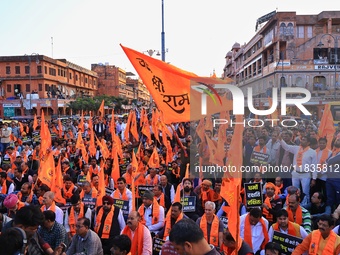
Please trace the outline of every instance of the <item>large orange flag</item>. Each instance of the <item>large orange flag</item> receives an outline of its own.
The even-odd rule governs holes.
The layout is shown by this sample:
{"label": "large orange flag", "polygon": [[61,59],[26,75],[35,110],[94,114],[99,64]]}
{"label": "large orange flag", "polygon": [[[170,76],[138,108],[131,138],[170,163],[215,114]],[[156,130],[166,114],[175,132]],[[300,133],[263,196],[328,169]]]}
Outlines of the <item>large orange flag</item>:
{"label": "large orange flag", "polygon": [[107,146],[105,142],[105,140],[100,141],[96,136],[96,140],[97,144],[100,148],[101,153],[104,159],[108,159],[110,156],[110,151],[109,151]]}
{"label": "large orange flag", "polygon": [[115,120],[114,115],[114,109],[112,109],[111,118],[110,126],[109,128],[111,135],[115,134],[116,130]]}
{"label": "large orange flag", "polygon": [[88,156],[87,151],[82,137],[82,133],[79,129],[78,133],[76,145],[76,148],[81,150],[82,156],[82,157],[87,164],[88,162]]}
{"label": "large orange flag", "polygon": [[41,148],[40,153],[41,151],[41,156],[42,156],[50,149],[52,144],[51,139],[51,137],[49,129],[46,123],[45,122],[44,111],[42,111],[41,118],[41,128],[40,132],[41,140]]}
{"label": "large orange flag", "polygon": [[58,132],[59,138],[62,138],[63,131],[63,127],[60,117],[58,120]]}
{"label": "large orange flag", "polygon": [[134,110],[130,112],[132,113],[131,122],[130,131],[133,136],[136,140],[138,143],[139,139],[138,129],[137,126],[136,113]]}
{"label": "large orange flag", "polygon": [[103,99],[101,104],[98,110],[100,114],[100,118],[103,119],[104,117],[105,110],[104,109],[104,102],[105,104],[104,100],[105,99]]}
{"label": "large orange flag", "polygon": [[[201,101],[201,93],[191,90],[191,85],[200,83],[201,84],[222,84],[229,83],[233,80],[229,79],[222,80],[211,77],[198,77],[196,74],[182,70],[165,62],[155,59],[135,50],[125,47],[121,45],[122,48],[137,72],[150,92],[154,101],[158,107],[164,114],[164,120],[166,124],[189,121],[193,119],[190,113],[191,100]],[[226,107],[219,104],[216,112],[220,111],[221,107],[225,108]],[[228,107],[232,108],[231,103]]]}
{"label": "large orange flag", "polygon": [[159,162],[160,164],[159,156],[157,151],[156,146],[154,146],[153,153],[152,153],[148,162],[149,167],[152,168],[159,168]]}
{"label": "large orange flag", "polygon": [[97,206],[101,206],[102,204],[102,197],[105,196],[105,183],[104,168],[105,164],[103,159],[102,158],[100,165],[100,170],[98,174],[99,180],[98,188],[97,199]]}
{"label": "large orange flag", "polygon": [[54,200],[59,203],[66,204],[66,200],[62,197],[61,190],[63,187],[63,179],[61,165],[61,159],[59,156],[59,159],[57,167],[55,169],[55,180],[54,187],[51,187],[51,192],[52,190],[55,194],[55,196]]}
{"label": "large orange flag", "polygon": [[55,167],[53,154],[54,153],[50,152],[43,157],[40,162],[39,172],[38,176],[42,183],[46,184],[49,188],[50,187],[54,186],[55,174]]}
{"label": "large orange flag", "polygon": [[38,125],[37,115],[35,113],[34,117],[33,126],[34,131],[35,131]]}
{"label": "large orange flag", "polygon": [[90,130],[90,137],[89,148],[88,148],[90,156],[93,157],[97,154],[96,153],[97,148],[96,150],[95,139],[95,135],[94,133],[92,120],[91,111],[90,113],[89,124],[88,126]]}
{"label": "large orange flag", "polygon": [[115,185],[117,182],[118,178],[120,178],[120,174],[119,161],[118,154],[117,150],[113,150],[115,151],[112,154],[113,161],[113,165],[111,173],[111,177],[114,181]]}
{"label": "large orange flag", "polygon": [[334,120],[332,114],[330,110],[330,106],[329,104],[325,104],[324,112],[323,113],[320,123],[318,133],[320,138],[321,137],[326,137],[327,141],[327,148],[330,149],[331,149],[331,144],[335,133]]}
{"label": "large orange flag", "polygon": [[80,131],[84,132],[84,114],[82,109],[81,117],[80,121],[78,125],[78,130],[82,130]]}
{"label": "large orange flag", "polygon": [[[243,125],[238,125],[240,126],[235,126],[231,144],[229,148],[234,148],[229,151],[228,158],[226,165],[231,167],[237,171],[230,173],[225,173],[225,178],[223,178],[221,190],[220,195],[229,203],[229,207],[224,208],[228,215],[228,227],[236,242],[238,244],[240,239],[239,226],[239,196],[241,187],[242,175],[241,169],[242,165],[243,149],[242,145]],[[238,115],[236,117],[236,123],[242,122],[244,116]],[[237,247],[237,251],[238,249],[241,247]]]}

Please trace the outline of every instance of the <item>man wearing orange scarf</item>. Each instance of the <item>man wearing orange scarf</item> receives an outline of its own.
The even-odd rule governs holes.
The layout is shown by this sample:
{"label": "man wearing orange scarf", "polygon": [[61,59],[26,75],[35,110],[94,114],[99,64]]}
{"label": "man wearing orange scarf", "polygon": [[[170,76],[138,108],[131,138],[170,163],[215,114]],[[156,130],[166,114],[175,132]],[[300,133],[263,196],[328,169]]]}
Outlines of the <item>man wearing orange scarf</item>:
{"label": "man wearing orange scarf", "polygon": [[69,175],[65,175],[63,179],[64,179],[64,185],[62,189],[61,188],[61,193],[63,197],[66,201],[66,202],[70,202],[70,200],[73,194],[77,192],[78,192],[77,188],[72,181],[72,179]]}
{"label": "man wearing orange scarf", "polygon": [[315,174],[312,177],[312,172],[316,172],[317,168],[317,156],[315,151],[309,147],[310,141],[310,137],[306,136],[302,136],[300,146],[294,145],[289,145],[279,137],[282,148],[287,151],[294,154],[293,164],[292,179],[292,185],[296,187],[302,187],[302,191],[305,195],[302,204],[307,204],[310,200],[310,191],[311,177],[314,181],[316,178]]}
{"label": "man wearing orange scarf", "polygon": [[54,192],[50,191],[48,191],[44,193],[42,202],[43,206],[41,207],[41,211],[51,210],[51,211],[55,212],[56,216],[56,221],[61,224],[63,224],[64,223],[63,218],[64,218],[64,214],[62,210],[56,205],[54,200],[55,196]]}
{"label": "man wearing orange scarf", "polygon": [[274,230],[282,233],[287,234],[300,238],[304,239],[308,234],[303,227],[296,223],[289,221],[288,217],[288,213],[285,209],[281,209],[277,214],[277,222],[273,224],[270,228],[268,232],[269,239],[270,243],[273,239]]}
{"label": "man wearing orange scarf", "polygon": [[7,173],[5,172],[0,172],[0,195],[3,194],[3,195],[10,194],[13,192],[15,187],[14,186],[13,182],[7,180]]}
{"label": "man wearing orange scarf", "polygon": [[159,185],[155,185],[153,189],[153,192],[157,201],[160,206],[164,207],[165,211],[165,214],[168,211],[171,205],[170,198],[163,193],[162,191],[162,187]]}
{"label": "man wearing orange scarf", "polygon": [[141,223],[145,224],[148,229],[150,230],[151,234],[151,235],[155,235],[163,228],[164,224],[164,216],[165,216],[163,207],[159,205],[154,196],[153,192],[146,190],[142,198],[143,204],[139,207],[138,211],[141,216]]}
{"label": "man wearing orange scarf", "polygon": [[163,240],[167,240],[168,237],[170,233],[171,229],[175,223],[184,218],[186,218],[188,217],[184,215],[182,211],[182,204],[178,202],[176,202],[172,204],[171,208],[171,212],[167,213],[167,216],[165,222],[165,226],[158,234],[159,238],[163,238]]}
{"label": "man wearing orange scarf", "polygon": [[291,221],[296,223],[300,225],[305,229],[307,233],[310,233],[312,228],[311,224],[311,217],[309,211],[301,206],[299,201],[301,200],[297,194],[293,194],[288,197],[288,207],[284,209],[286,209],[288,213],[289,219]]}
{"label": "man wearing orange scarf", "polygon": [[202,217],[198,218],[195,222],[199,225],[203,232],[204,236],[208,243],[216,247],[220,247],[222,245],[223,237],[223,231],[224,227],[223,224],[215,214],[215,203],[208,200],[205,204],[205,212]]}
{"label": "man wearing orange scarf", "polygon": [[106,195],[102,197],[102,203],[103,205],[97,208],[96,212],[95,225],[94,229],[100,238],[103,246],[104,254],[110,254],[111,245],[111,241],[115,236],[119,235],[122,230],[124,229],[125,225],[125,221],[122,212],[119,207],[113,205],[114,201],[111,196]]}
{"label": "man wearing orange scarf", "polygon": [[156,169],[154,168],[150,168],[149,170],[149,174],[145,177],[145,181],[146,185],[153,186],[158,185],[160,182],[160,177],[157,173]]}
{"label": "man wearing orange scarf", "polygon": [[212,182],[208,179],[204,179],[199,187],[198,185],[194,190],[194,191],[198,196],[201,201],[201,204],[204,210],[205,203],[208,201],[213,201],[213,197],[215,193],[213,189],[211,188],[212,184]]}
{"label": "man wearing orange scarf", "polygon": [[74,194],[71,198],[71,204],[72,206],[67,209],[65,215],[65,221],[64,225],[69,239],[70,241],[72,238],[76,233],[76,224],[78,217],[79,219],[85,217],[87,218],[91,221],[92,212],[90,208],[85,205],[84,204],[81,200],[80,196],[78,194]]}
{"label": "man wearing orange scarf", "polygon": [[136,211],[131,211],[128,216],[127,223],[126,227],[123,230],[121,234],[126,235],[130,238],[132,244],[131,247],[131,254],[134,255],[151,255],[152,253],[152,238],[149,230],[146,226],[141,223],[140,222],[141,218],[139,213]]}
{"label": "man wearing orange scarf", "polygon": [[268,181],[265,185],[266,194],[264,196],[264,202],[262,206],[263,208],[263,216],[267,219],[270,224],[276,221],[276,214],[281,208],[282,210],[282,201],[280,197],[276,194],[276,189],[274,184]]}
{"label": "man wearing orange scarf", "polygon": [[129,201],[129,214],[132,210],[132,192],[125,186],[127,185],[126,182],[125,178],[121,177],[117,179],[117,188],[111,195],[114,199],[118,199],[126,201]]}
{"label": "man wearing orange scarf", "polygon": [[264,248],[264,247],[269,240],[268,233],[268,222],[262,215],[262,211],[258,208],[252,208],[249,213],[245,214],[240,217],[240,235],[243,240],[253,249],[254,253]]}
{"label": "man wearing orange scarf", "polygon": [[334,232],[332,230],[334,226],[334,221],[332,217],[328,215],[322,215],[319,220],[318,225],[319,230],[315,230],[306,237],[301,244],[298,245],[293,252],[292,255],[298,255],[302,254],[307,251],[311,255],[325,254],[330,255],[336,255],[340,253],[340,237]]}
{"label": "man wearing orange scarf", "polygon": [[238,250],[236,250],[236,242],[229,230],[230,229],[226,229],[223,234],[223,243],[220,249],[223,253],[223,255],[251,255],[255,254],[253,253],[251,248],[245,241],[240,238],[239,237],[238,244]]}

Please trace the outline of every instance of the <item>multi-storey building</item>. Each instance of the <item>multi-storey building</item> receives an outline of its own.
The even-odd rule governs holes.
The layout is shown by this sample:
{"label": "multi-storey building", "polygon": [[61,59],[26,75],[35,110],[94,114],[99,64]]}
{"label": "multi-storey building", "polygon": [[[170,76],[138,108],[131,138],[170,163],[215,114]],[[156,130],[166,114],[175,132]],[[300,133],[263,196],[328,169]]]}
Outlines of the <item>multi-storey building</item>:
{"label": "multi-storey building", "polygon": [[[272,88],[293,87],[307,88],[312,94],[312,98],[305,107],[320,118],[324,102],[338,100],[340,96],[338,71],[340,71],[338,42],[340,38],[340,11],[324,11],[316,15],[298,15],[294,12],[274,12],[271,18],[260,28],[249,42],[243,45],[235,43],[225,57],[224,77],[232,78],[237,86],[241,88],[246,97],[248,87],[252,87],[254,102],[254,106],[268,106],[267,97],[271,96]],[[300,116],[299,110],[295,108],[288,109],[289,115]]]}
{"label": "multi-storey building", "polygon": [[97,89],[97,73],[72,63],[64,59],[53,59],[43,55],[32,54],[21,56],[0,56],[0,118],[7,117],[29,115],[37,114],[39,116],[43,109],[46,115],[70,114],[66,104],[78,97],[94,96]]}
{"label": "multi-storey building", "polygon": [[130,73],[126,73],[123,69],[112,65],[104,64],[92,64],[91,67],[92,71],[95,71],[98,75],[98,94],[107,94],[105,95],[120,97],[128,100],[130,105],[133,99],[135,99],[138,101],[148,103],[150,102],[150,98],[149,93],[145,86],[140,79],[134,79],[129,77]]}

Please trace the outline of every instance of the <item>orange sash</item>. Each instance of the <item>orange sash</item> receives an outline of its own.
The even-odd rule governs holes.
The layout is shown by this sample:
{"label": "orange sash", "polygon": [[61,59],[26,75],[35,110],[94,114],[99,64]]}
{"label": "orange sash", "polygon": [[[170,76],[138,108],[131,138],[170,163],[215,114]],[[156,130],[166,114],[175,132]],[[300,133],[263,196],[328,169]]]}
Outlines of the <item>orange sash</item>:
{"label": "orange sash", "polygon": [[[77,232],[76,231],[75,225],[76,227],[75,212],[73,206],[71,206],[70,212],[68,220],[69,220],[69,225],[71,234],[73,235]],[[80,218],[84,217],[85,212],[84,211],[84,205],[82,202],[80,205],[80,210],[78,216],[78,218]]]}
{"label": "orange sash", "polygon": [[[17,194],[18,199],[20,202],[23,196],[20,190]],[[30,192],[30,196],[29,194],[28,198],[31,204],[33,197],[33,192]]]}
{"label": "orange sash", "polygon": [[126,189],[125,187],[123,193],[119,193],[121,192],[117,189],[113,192],[113,198],[115,199],[119,199],[123,200],[128,201],[128,197],[127,194]]}
{"label": "orange sash", "polygon": [[165,208],[165,201],[164,197],[165,199],[164,194],[163,192],[159,198],[159,202],[158,200],[159,205]]}
{"label": "orange sash", "polygon": [[[312,232],[312,236],[309,248],[309,255],[317,255],[321,253],[318,253],[320,240],[322,238],[321,233],[319,230],[316,230]],[[326,244],[323,250],[322,249],[322,254],[333,254],[335,251],[335,246],[337,235],[337,234],[332,231],[331,230]]]}
{"label": "orange sash", "polygon": [[216,247],[218,247],[218,241],[219,225],[219,221],[217,216],[216,215],[212,216],[214,217],[212,223],[210,233],[210,237],[208,241],[208,237],[207,222],[206,216],[204,213],[203,216],[201,218],[200,224],[200,228],[202,229],[204,236],[208,243],[213,245]]}
{"label": "orange sash", "polygon": [[154,177],[154,178],[151,179],[150,174],[145,178],[146,185],[152,185],[154,186],[159,184],[159,179],[157,173]]}
{"label": "orange sash", "polygon": [[[288,222],[288,234],[293,236],[301,238],[299,237],[301,237],[300,230],[300,225],[297,224],[293,222],[289,221]],[[274,231],[276,231],[280,232],[279,225],[278,223],[274,223],[272,226]]]}
{"label": "orange sash", "polygon": [[52,210],[50,211],[56,212],[56,206],[54,200],[49,208],[45,208],[47,207],[44,205],[41,207],[41,211],[43,212],[47,210]]}
{"label": "orange sash", "polygon": [[[109,237],[110,232],[112,224],[112,220],[114,213],[114,207],[112,204],[110,212],[107,215],[105,220],[103,229],[102,233],[103,234],[99,237],[103,239],[108,239]],[[98,213],[96,220],[95,232],[98,234],[99,228],[100,230],[101,221],[103,214],[104,210],[105,209],[101,208]]]}
{"label": "orange sash", "polygon": [[[272,222],[273,220],[273,215],[271,214],[270,213],[266,208],[263,208],[263,215],[268,221]],[[269,197],[267,196],[264,202],[265,204],[269,206],[270,209],[272,209],[272,207],[270,201],[271,201]]]}
{"label": "orange sash", "polygon": [[7,187],[6,180],[4,180],[2,185],[1,194],[6,194],[7,192]]}
{"label": "orange sash", "polygon": [[[97,198],[98,191],[94,188],[91,188],[92,192],[92,198]],[[80,194],[80,198],[83,199],[85,195],[85,191],[83,189]]]}
{"label": "orange sash", "polygon": [[126,235],[130,238],[131,242],[131,254],[138,255],[142,255],[143,244],[144,230],[144,226],[140,223],[138,223],[138,225],[135,231],[133,238],[132,237],[132,233],[131,229],[127,226],[123,229],[122,234],[124,234]]}
{"label": "orange sash", "polygon": [[[164,235],[163,240],[167,240],[166,239],[169,235],[172,227],[171,224],[171,213],[170,211],[167,215],[165,225]],[[177,219],[175,223],[176,223],[180,220],[183,219],[183,213],[180,213],[180,214]]]}
{"label": "orange sash", "polygon": [[[254,147],[254,151],[259,152],[261,152],[261,148],[260,145],[256,145],[258,146]],[[262,153],[266,153],[266,149],[267,149],[265,145],[262,149]]]}
{"label": "orange sash", "polygon": [[174,177],[178,178],[176,179],[180,178],[180,169],[178,168],[176,169],[172,169],[172,174],[176,176]]}
{"label": "orange sash", "polygon": [[63,188],[63,192],[64,196],[62,196],[66,199],[70,199],[72,197],[74,188],[75,187],[73,183],[72,183],[71,187],[67,190],[64,183]]}
{"label": "orange sash", "polygon": [[296,162],[297,160],[297,166],[300,167],[302,166],[302,162],[303,154],[311,147],[307,146],[304,150],[301,145],[300,148],[298,152]]}
{"label": "orange sash", "polygon": [[[152,210],[152,225],[158,223],[159,219],[159,205],[155,198],[153,199]],[[138,211],[141,216],[141,220],[140,222],[145,225],[146,222],[144,218],[145,209],[144,211],[145,206],[143,205],[141,205],[138,210]]]}
{"label": "orange sash", "polygon": [[[253,250],[252,241],[252,234],[250,221],[249,217],[250,219],[249,213],[248,213],[245,219],[244,226],[244,240]],[[264,249],[264,246],[268,243],[269,239],[268,232],[264,220],[261,218],[259,222],[261,223],[262,227],[262,231],[264,235],[264,240],[262,244],[261,245],[261,249]]]}
{"label": "orange sash", "polygon": [[100,168],[97,164],[95,168],[94,169],[92,165],[89,166],[89,171],[92,177],[93,173],[94,174],[98,175],[99,173]]}
{"label": "orange sash", "polygon": [[294,222],[300,225],[302,225],[303,221],[302,216],[302,210],[300,206],[298,206],[298,209],[297,207],[295,214],[295,218],[293,213],[290,208],[291,207],[287,207],[286,209],[288,213],[289,218],[289,222],[290,221]]}

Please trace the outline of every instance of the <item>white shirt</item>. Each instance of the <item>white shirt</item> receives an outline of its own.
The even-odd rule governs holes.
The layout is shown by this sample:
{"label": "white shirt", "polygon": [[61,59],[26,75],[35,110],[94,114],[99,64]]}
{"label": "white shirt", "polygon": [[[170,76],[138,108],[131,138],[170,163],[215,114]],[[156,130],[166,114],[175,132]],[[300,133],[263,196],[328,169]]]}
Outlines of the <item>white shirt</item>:
{"label": "white shirt", "polygon": [[[64,221],[64,214],[62,210],[56,205],[55,207],[55,211],[56,217],[55,221],[63,225]],[[48,210],[50,210],[50,206],[49,208],[46,209],[45,207],[45,211]]]}
{"label": "white shirt", "polygon": [[[329,150],[328,151],[328,154],[327,159],[332,155],[332,151],[326,148],[323,150],[320,150],[317,154],[317,163],[322,170],[323,168],[326,164],[326,162],[325,162],[322,164],[320,164],[320,161],[324,150]],[[328,180],[327,179],[327,171],[324,171],[324,174],[322,171],[319,173],[317,173],[319,179],[320,179],[324,181]]]}
{"label": "white shirt", "polygon": [[[7,189],[7,194],[10,194],[14,192],[15,185],[13,184],[15,183],[11,183],[9,187],[7,187],[8,191]],[[0,194],[2,190],[2,186],[0,186]]]}
{"label": "white shirt", "polygon": [[145,208],[144,217],[146,223],[145,224],[152,233],[153,231],[156,235],[160,229],[164,226],[164,208],[161,206],[159,206],[159,219],[157,223],[153,225],[152,224],[152,205],[148,206],[150,207],[145,207],[144,205],[140,205]]}
{"label": "white shirt", "polygon": [[[262,230],[262,225],[259,221],[256,225],[251,225],[252,239],[252,245],[254,253],[259,250],[264,239],[264,234]],[[248,213],[241,216],[240,217],[240,235],[244,240],[245,222],[246,216],[250,213]],[[261,218],[264,220],[267,230],[268,228],[268,220],[263,217]]]}
{"label": "white shirt", "polygon": [[[129,214],[132,210],[132,192],[128,189],[126,187],[126,193],[128,198],[129,204]],[[123,200],[122,199],[122,195],[118,189],[117,191],[119,195],[119,199]],[[110,196],[113,197],[114,197],[114,192],[117,192],[115,191],[113,192],[112,192]]]}
{"label": "white shirt", "polygon": [[[310,148],[306,151],[303,154],[302,160],[302,164],[301,166],[297,166],[297,156],[301,147],[296,145],[289,145],[281,139],[280,143],[283,149],[294,154],[293,164],[295,169],[294,171],[301,173],[301,172],[306,173],[312,173],[310,172],[316,173],[317,167],[317,158],[316,151]],[[314,177],[313,175],[313,179],[316,179],[315,175]]]}
{"label": "white shirt", "polygon": [[[69,221],[69,217],[68,210],[66,210],[65,217],[64,226],[65,228],[67,233],[70,232]],[[85,217],[89,219],[91,223],[91,220],[92,212],[90,208],[87,208],[87,210],[84,216]],[[78,215],[75,211],[75,222],[76,222],[78,218]]]}

